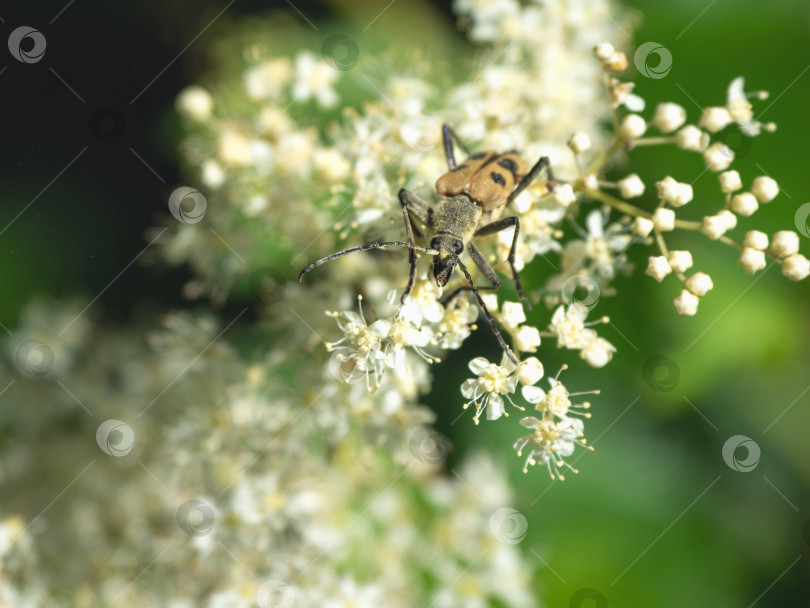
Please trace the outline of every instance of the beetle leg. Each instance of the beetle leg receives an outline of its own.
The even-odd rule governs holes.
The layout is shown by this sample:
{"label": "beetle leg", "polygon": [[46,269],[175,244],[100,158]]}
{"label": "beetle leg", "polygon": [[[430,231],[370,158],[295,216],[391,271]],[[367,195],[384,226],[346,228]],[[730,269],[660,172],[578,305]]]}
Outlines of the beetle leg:
{"label": "beetle leg", "polygon": [[[414,244],[413,228],[410,217],[411,213],[421,224],[428,226],[430,225],[432,210],[429,205],[422,200],[418,196],[402,188],[399,192],[399,199],[402,207],[403,217],[407,235],[408,243]],[[401,304],[404,304],[405,298],[409,295],[413,288],[415,282],[416,268],[416,253],[414,249],[409,249],[409,255],[410,271],[408,284],[401,297]]]}
{"label": "beetle leg", "polygon": [[536,178],[541,171],[545,168],[547,168],[548,180],[552,189],[554,185],[554,178],[548,157],[542,156],[537,162],[520,181],[512,192],[508,197],[506,205],[510,205]]}
{"label": "beetle leg", "polygon": [[450,170],[454,170],[456,167],[456,163],[454,155],[453,142],[457,143],[467,156],[469,156],[470,152],[449,124],[444,124],[442,127],[443,141],[445,156]]}
{"label": "beetle leg", "polygon": [[475,233],[475,237],[490,235],[496,233],[514,226],[515,229],[512,240],[509,255],[507,260],[510,265],[518,296],[526,305],[529,311],[531,306],[522,289],[518,272],[515,266],[515,261],[516,249],[520,226],[519,218],[515,216],[511,216],[497,220],[478,229]]}
{"label": "beetle leg", "polygon": [[[467,244],[467,248],[473,261],[482,273],[491,284],[488,286],[479,284],[476,288],[480,291],[495,291],[500,287],[501,281],[495,272],[486,260],[481,252],[471,242]],[[462,291],[467,291],[472,289],[471,285],[462,285],[455,289],[447,295],[442,298],[441,302],[444,306],[451,301]]]}

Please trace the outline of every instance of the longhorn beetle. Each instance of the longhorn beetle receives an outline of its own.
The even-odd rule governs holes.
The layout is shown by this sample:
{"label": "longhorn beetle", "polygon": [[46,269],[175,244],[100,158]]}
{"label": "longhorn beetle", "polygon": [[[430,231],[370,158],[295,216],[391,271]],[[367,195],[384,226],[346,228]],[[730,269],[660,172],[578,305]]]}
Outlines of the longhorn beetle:
{"label": "longhorn beetle", "polygon": [[[514,364],[519,364],[495,324],[494,319],[479,294],[479,290],[497,290],[501,282],[497,275],[474,244],[472,239],[494,234],[511,227],[515,228],[507,261],[510,265],[518,296],[531,308],[523,292],[515,265],[516,248],[520,225],[518,217],[512,216],[498,219],[504,208],[511,205],[545,167],[549,183],[553,188],[554,180],[548,157],[542,156],[527,173],[524,161],[515,150],[500,154],[490,151],[471,153],[449,125],[442,125],[444,151],[449,170],[438,179],[435,186],[440,201],[435,209],[406,189],[400,189],[399,194],[408,241],[377,242],[354,247],[337,252],[311,263],[300,272],[298,279],[300,283],[306,273],[324,263],[352,252],[395,246],[409,248],[410,278],[400,300],[403,304],[414,286],[416,273],[416,250],[434,256],[432,271],[438,286],[445,286],[458,264],[468,283],[453,291],[445,300],[450,300],[462,290],[469,289],[473,291],[501,347]],[[491,285],[477,287],[460,257],[466,246],[473,260]],[[415,244],[411,216],[427,227],[433,236],[429,248]],[[460,166],[455,163],[454,141],[468,156]]]}

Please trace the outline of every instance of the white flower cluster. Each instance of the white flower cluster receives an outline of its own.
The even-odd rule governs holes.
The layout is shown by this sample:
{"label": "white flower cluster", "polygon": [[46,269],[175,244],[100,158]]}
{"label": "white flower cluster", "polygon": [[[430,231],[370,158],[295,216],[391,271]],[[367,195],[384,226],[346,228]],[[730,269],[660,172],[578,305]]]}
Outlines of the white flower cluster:
{"label": "white flower cluster", "polygon": [[[603,367],[617,349],[585,321],[603,296],[614,295],[614,277],[631,269],[625,251],[636,242],[654,243],[660,251],[649,259],[647,274],[659,281],[674,273],[683,285],[673,304],[679,314],[695,314],[700,298],[715,286],[709,274],[693,271],[693,252],[667,247],[667,232],[699,229],[713,239],[740,247],[742,264],[750,273],[764,266],[766,254],[778,260],[789,279],[801,279],[810,272],[793,233],[778,233],[770,239],[754,229],[739,244],[724,233],[778,194],[776,182],[765,176],[754,179],[745,193],[738,172],[728,169],[734,156],[717,134],[736,125],[749,137],[774,128],[755,119],[740,78],[732,82],[725,107],[709,108],[696,124],[687,124],[687,112],[676,103],[660,103],[648,118],[632,83],[617,78],[629,65],[625,53],[602,41],[615,37],[615,24],[603,19],[608,4],[596,2],[573,9],[566,2],[456,1],[472,40],[491,45],[480,73],[459,84],[440,87],[420,67],[364,79],[371,87],[360,87],[343,72],[327,70],[304,50],[293,59],[246,52],[250,64],[239,79],[250,105],[215,99],[198,86],[181,94],[179,106],[196,133],[187,143],[188,157],[200,165],[202,181],[221,204],[210,216],[222,241],[239,244],[240,265],[225,247],[210,247],[210,235],[183,225],[162,241],[168,261],[190,261],[200,275],[187,292],[222,297],[251,273],[251,266],[300,264],[347,244],[404,239],[395,192],[405,186],[430,202],[427,185],[446,172],[441,145],[441,124],[450,124],[472,150],[518,150],[528,164],[542,155],[550,156],[555,179],[536,179],[506,212],[519,216],[521,228],[513,263],[518,272],[541,256],[556,271],[530,294],[556,309],[549,319],[528,318],[523,305],[483,293],[482,300],[507,339],[512,369],[487,379],[491,386],[464,384],[463,396],[476,407],[476,423],[484,411],[491,420],[505,415],[523,352],[540,359],[541,339],[555,339],[559,348],[576,350],[590,366]],[[393,416],[409,416],[415,399],[432,384],[428,365],[439,361],[444,350],[460,348],[480,322],[479,308],[467,290],[443,300],[420,261],[419,278],[402,306],[396,301],[409,276],[406,251],[346,254],[307,276],[302,288],[286,288],[283,308],[270,298],[266,312],[310,352],[335,329],[323,324],[323,308],[337,323],[340,334],[325,344],[332,357],[321,368],[347,385],[331,396],[343,395],[354,410],[381,422]],[[604,179],[605,170],[621,150],[668,143],[703,155],[708,170],[718,171],[725,201],[701,222],[682,219],[683,209],[696,206],[692,185],[665,174],[656,184],[657,204],[647,209],[628,202],[650,196],[642,178],[634,172],[612,184]],[[507,277],[513,229],[476,241],[485,258]],[[339,122],[318,123],[318,113],[296,114],[297,103],[328,109],[342,104],[339,92],[351,89],[365,104],[345,109]],[[601,110],[597,89],[603,86],[611,105],[613,133],[595,126],[582,131],[581,116],[597,116]],[[269,251],[262,243],[262,225],[274,224],[278,235]],[[357,293],[364,295],[359,311],[353,305]],[[478,374],[481,360],[476,353],[471,364]],[[563,229],[570,222],[576,232],[569,237]]]}
{"label": "white flower cluster", "polygon": [[[440,475],[444,441],[425,425],[433,419],[427,408],[411,405],[408,411],[374,417],[378,403],[367,403],[365,415],[333,388],[346,386],[311,376],[311,367],[299,365],[295,374],[289,374],[290,356],[282,341],[261,356],[246,358],[211,314],[172,313],[158,329],[110,330],[80,314],[86,303],[35,302],[26,311],[24,325],[14,329],[15,336],[37,336],[39,352],[25,351],[11,338],[2,344],[12,357],[0,370],[5,402],[21,406],[0,408],[0,425],[13,430],[0,446],[2,508],[0,512],[0,605],[15,608],[34,606],[191,606],[252,608],[276,605],[394,607],[467,604],[469,588],[475,588],[475,600],[522,608],[536,604],[529,591],[530,570],[515,546],[493,534],[490,523],[493,512],[511,503],[511,491],[501,471],[484,454],[467,458],[451,476]],[[104,421],[113,421],[117,430],[104,438]],[[70,547],[70,565],[64,564],[65,548]],[[61,360],[43,358],[45,352],[55,353]],[[344,322],[363,325],[361,316]]]}
{"label": "white flower cluster", "polygon": [[[739,264],[751,275],[766,267],[766,255],[778,262],[788,280],[799,281],[810,275],[810,261],[799,252],[799,236],[790,230],[774,233],[770,247],[767,235],[757,230],[750,230],[741,243],[725,235],[737,226],[738,218],[751,216],[761,204],[769,204],[779,193],[778,183],[768,175],[753,178],[748,190],[743,190],[742,176],[735,170],[729,169],[735,157],[735,151],[719,136],[713,143],[712,136],[733,125],[740,133],[744,143],[763,132],[775,130],[773,123],[763,124],[755,119],[749,98],[766,99],[766,92],[745,93],[741,76],[729,85],[726,106],[709,107],[704,110],[697,125],[685,124],[688,115],[681,105],[670,102],[658,104],[649,123],[639,114],[629,114],[620,119],[615,111],[616,138],[612,146],[582,176],[576,188],[624,215],[622,220],[631,224],[635,240],[647,242],[654,241],[661,255],[649,256],[646,274],[660,282],[673,272],[682,283],[682,291],[672,302],[679,315],[696,315],[699,299],[715,286],[710,276],[702,272],[686,274],[693,265],[692,253],[687,250],[669,250],[664,234],[680,229],[699,231],[708,237],[736,247],[741,253]],[[621,148],[674,144],[681,149],[702,154],[707,170],[718,173],[722,197],[713,213],[703,215],[702,221],[683,220],[681,208],[693,201],[693,187],[668,175],[656,182],[658,204],[651,212],[622,200],[643,196],[645,185],[638,175],[632,173],[614,184],[603,184],[619,191],[621,199],[593,186],[599,171],[610,156]],[[615,66],[626,66],[626,62],[606,60],[605,44],[594,50],[607,72],[623,71]],[[622,83],[610,77],[609,88],[612,98],[617,90],[632,90],[632,83]],[[569,145],[576,155],[581,154],[582,146],[571,139]],[[662,136],[647,136],[648,125],[660,131]],[[637,111],[643,110],[643,104],[638,104]]]}

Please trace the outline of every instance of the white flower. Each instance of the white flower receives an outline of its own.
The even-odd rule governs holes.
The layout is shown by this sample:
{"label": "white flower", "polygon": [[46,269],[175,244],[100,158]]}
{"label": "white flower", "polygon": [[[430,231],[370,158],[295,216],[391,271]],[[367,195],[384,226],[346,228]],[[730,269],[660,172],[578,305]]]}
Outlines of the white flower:
{"label": "white flower", "polygon": [[513,446],[519,457],[527,445],[532,449],[525,462],[523,471],[527,472],[529,465],[546,465],[552,479],[564,480],[564,476],[560,471],[560,467],[565,467],[576,474],[577,470],[563,460],[572,454],[576,444],[585,445],[582,438],[584,425],[581,419],[575,418],[563,418],[558,422],[551,420],[541,420],[531,416],[523,418],[520,422],[522,426],[532,430],[531,434],[518,439]]}
{"label": "white flower", "polygon": [[557,334],[557,344],[559,348],[579,349],[583,347],[585,343],[584,338],[585,320],[588,313],[588,308],[579,303],[575,302],[566,307],[560,305],[553,314],[549,328]]}
{"label": "white flower", "polygon": [[751,188],[751,191],[760,203],[769,203],[779,194],[779,187],[776,181],[768,176],[760,176],[755,178]]}
{"label": "white flower", "polygon": [[585,329],[585,339],[586,343],[580,352],[580,357],[593,367],[598,368],[604,367],[607,363],[611,361],[613,354],[617,348],[607,340],[601,337],[597,336],[596,331],[591,329]]}
{"label": "white flower", "polygon": [[740,175],[736,170],[730,170],[719,174],[719,179],[722,191],[726,193],[733,192],[740,189],[742,186]]}
{"label": "white flower", "polygon": [[247,70],[243,76],[243,83],[248,97],[254,101],[271,100],[279,98],[283,90],[292,80],[293,68],[289,58],[279,58],[263,62]]}
{"label": "white flower", "polygon": [[630,114],[625,116],[619,127],[618,133],[623,139],[632,141],[633,140],[642,137],[646,131],[646,123],[642,117],[636,114]]}
{"label": "white flower", "polygon": [[803,255],[797,253],[788,256],[782,260],[782,272],[785,277],[792,281],[798,281],[807,278],[810,274],[810,260]]}
{"label": "white flower", "polygon": [[655,210],[653,214],[652,221],[656,229],[660,231],[670,231],[674,230],[675,216],[675,212],[671,209],[660,207]]}
{"label": "white flower", "polygon": [[391,321],[381,320],[376,321],[369,326],[365,320],[360,303],[362,298],[358,297],[360,314],[351,311],[335,312],[327,312],[327,315],[333,317],[344,334],[343,338],[333,343],[326,343],[327,350],[331,351],[340,345],[348,350],[339,354],[341,366],[354,364],[355,368],[352,373],[361,373],[366,376],[367,386],[371,391],[370,375],[375,374],[374,387],[379,387],[385,359],[385,353],[383,349],[383,340],[387,337],[392,325]]}
{"label": "white flower", "polygon": [[445,311],[442,319],[438,326],[439,334],[439,347],[449,349],[457,349],[470,334],[471,330],[475,328],[474,323],[478,316],[478,308],[470,304],[466,298],[456,297]]}
{"label": "white flower", "polygon": [[666,276],[672,272],[672,268],[669,263],[666,257],[662,256],[650,256],[648,259],[648,266],[645,274],[654,278],[656,281],[661,282]]}
{"label": "white flower", "polygon": [[482,411],[486,408],[488,420],[495,420],[506,414],[504,405],[503,394],[514,405],[508,395],[515,392],[518,380],[518,375],[513,373],[515,369],[514,365],[504,354],[501,365],[490,363],[485,357],[478,357],[469,362],[468,368],[478,377],[465,380],[461,387],[462,396],[470,400],[462,406],[466,409],[471,404],[475,404],[476,412],[473,421],[478,424]]}
{"label": "white flower", "polygon": [[696,314],[699,301],[699,297],[688,290],[684,289],[677,297],[672,300],[678,314],[682,316],[692,316]]}
{"label": "white flower", "polygon": [[708,107],[704,109],[698,125],[704,128],[711,133],[715,133],[723,129],[733,121],[732,117],[728,110],[724,107]]}
{"label": "white flower", "polygon": [[737,213],[742,216],[747,217],[753,214],[758,208],[759,204],[755,196],[749,192],[742,192],[732,197],[731,204],[731,208]]}
{"label": "white flower", "polygon": [[533,326],[523,325],[517,331],[512,333],[514,340],[516,349],[521,352],[535,352],[540,345],[541,341],[539,330]]}
{"label": "white flower", "polygon": [[713,240],[716,240],[722,236],[727,230],[726,223],[723,218],[717,215],[712,216],[705,216],[702,223],[701,232]]}
{"label": "white flower", "polygon": [[433,323],[437,323],[443,319],[445,313],[445,309],[439,301],[439,297],[441,296],[440,289],[434,282],[426,279],[422,279],[415,282],[414,286],[411,292],[404,300],[404,304],[401,309],[399,314],[413,323],[420,326],[424,319]]}
{"label": "white flower", "polygon": [[701,272],[697,272],[688,278],[685,283],[687,289],[697,296],[702,297],[710,290],[713,288],[713,282],[711,278],[708,274]]}
{"label": "white flower", "polygon": [[716,172],[723,171],[728,168],[734,159],[735,154],[725,143],[717,142],[708,147],[704,152],[704,159],[709,170]]}
{"label": "white flower", "polygon": [[651,232],[655,226],[653,221],[647,218],[641,217],[636,217],[633,224],[633,232],[637,235],[643,237],[647,237]]}
{"label": "white flower", "polygon": [[189,118],[196,121],[201,122],[205,121],[211,117],[214,104],[213,98],[207,90],[198,85],[191,85],[183,90],[179,95],[176,102],[176,106],[179,112]]}
{"label": "white flower", "polygon": [[686,121],[686,110],[681,106],[674,103],[660,103],[656,108],[654,116],[651,123],[664,133],[669,133],[679,128]]}
{"label": "white flower", "polygon": [[497,317],[503,326],[510,332],[517,328],[520,324],[525,322],[526,318],[523,306],[520,302],[511,302],[507,301],[502,304],[501,310]]}
{"label": "white flower", "polygon": [[293,95],[296,101],[305,101],[315,98],[321,107],[329,108],[335,106],[338,101],[338,97],[332,86],[339,73],[322,60],[318,59],[312,52],[300,52],[296,58],[295,65],[296,72],[293,87]]}
{"label": "white flower", "polygon": [[780,257],[785,257],[797,253],[799,250],[799,235],[793,231],[778,231],[773,235],[771,245],[771,251],[776,255]]}
{"label": "white flower", "polygon": [[691,252],[687,250],[673,250],[669,252],[667,259],[672,269],[676,272],[681,273],[689,269],[693,264]]}
{"label": "white flower", "polygon": [[642,195],[645,189],[645,185],[637,174],[634,173],[627,176],[618,182],[618,186],[621,194],[624,198],[634,198]]}
{"label": "white flower", "polygon": [[709,135],[694,125],[687,125],[679,130],[676,135],[676,143],[681,149],[698,152],[705,150],[709,143],[710,139]]}
{"label": "white flower", "polygon": [[571,185],[569,184],[559,184],[554,189],[552,195],[552,200],[561,207],[566,208],[576,200],[576,196]]}
{"label": "white flower", "polygon": [[520,383],[526,386],[532,385],[539,381],[543,376],[544,370],[543,364],[535,357],[530,357],[522,361],[521,361],[517,369],[517,373]]}
{"label": "white flower", "polygon": [[591,141],[588,135],[581,132],[577,132],[572,135],[567,144],[570,149],[577,155],[582,153],[591,147]]}
{"label": "white flower", "polygon": [[754,119],[753,116],[752,106],[748,99],[755,96],[759,99],[767,99],[768,93],[764,91],[759,91],[751,93],[745,93],[744,88],[744,77],[737,77],[730,84],[727,91],[727,100],[726,107],[731,117],[740,127],[743,133],[750,136],[758,135],[762,129],[770,131],[774,130],[775,126],[771,123],[764,124]]}
{"label": "white flower", "polygon": [[767,236],[764,232],[753,230],[746,233],[746,235],[743,244],[747,247],[763,251],[768,248],[769,241]]}
{"label": "white flower", "polygon": [[565,417],[572,406],[569,396],[569,392],[563,384],[554,378],[549,379],[552,388],[547,392],[536,386],[524,386],[521,390],[523,397],[530,403],[534,404],[534,409],[540,412],[550,414],[557,417]]}
{"label": "white flower", "polygon": [[668,175],[667,177],[657,183],[658,195],[662,201],[669,203],[675,207],[680,207],[692,200],[693,196],[693,191],[690,184],[682,183],[678,182]]}
{"label": "white flower", "polygon": [[767,264],[764,252],[762,251],[747,247],[743,247],[740,259],[738,263],[742,267],[751,275],[755,274],[756,272],[765,268]]}

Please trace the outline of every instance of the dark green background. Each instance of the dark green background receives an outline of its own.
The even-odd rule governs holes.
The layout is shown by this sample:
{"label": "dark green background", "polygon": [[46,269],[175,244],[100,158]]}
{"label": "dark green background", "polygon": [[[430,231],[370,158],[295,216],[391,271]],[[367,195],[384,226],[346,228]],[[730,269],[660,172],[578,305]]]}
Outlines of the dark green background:
{"label": "dark green background", "polygon": [[[585,430],[597,449],[576,462],[582,472],[563,483],[550,483],[542,469],[520,474],[520,462],[509,447],[516,431],[514,419],[474,428],[467,415],[455,424],[468,356],[458,351],[436,370],[448,392],[435,391],[425,399],[439,414],[439,424],[456,442],[450,466],[471,449],[491,450],[513,474],[518,496],[514,506],[529,518],[529,534],[523,542],[526,558],[543,565],[535,585],[549,606],[651,606],[774,607],[808,605],[810,594],[810,456],[808,449],[810,362],[810,284],[790,284],[774,267],[752,279],[736,266],[737,252],[701,237],[676,236],[670,245],[693,250],[697,269],[710,273],[716,284],[695,318],[677,317],[670,301],[677,292],[674,280],[658,284],[641,274],[616,281],[619,297],[601,299],[599,311],[610,316],[613,324],[599,330],[620,349],[609,367],[592,371],[570,353],[544,346],[541,355],[549,371],[565,360],[573,365],[562,378],[571,389],[601,388]],[[23,305],[35,294],[98,294],[144,246],[144,230],[164,214],[167,195],[182,180],[176,146],[180,131],[172,108],[177,92],[206,73],[207,49],[220,27],[273,7],[290,11],[288,3],[235,2],[221,23],[201,36],[131,105],[130,99],[225,6],[225,2],[146,2],[126,8],[103,2],[75,3],[49,25],[66,2],[3,9],[2,36],[21,23],[39,28],[49,39],[46,59],[26,66],[3,54],[0,81],[3,96],[0,225],[5,227],[28,203],[35,201],[0,237],[0,265],[3,275],[0,322],[13,328]],[[755,175],[771,174],[783,189],[779,197],[740,225],[769,232],[793,228],[794,209],[809,201],[810,6],[799,1],[759,1],[629,2],[642,15],[631,46],[656,40],[673,54],[672,72],[660,80],[637,78],[637,90],[650,105],[667,100],[683,104],[693,122],[700,113],[685,92],[701,105],[721,105],[730,80],[744,74],[748,90],[769,89],[772,98],[754,104],[779,130],[754,139],[748,152],[734,163],[747,185]],[[126,324],[173,306],[184,306],[179,289],[191,273],[137,263],[109,287],[93,307],[108,322]],[[418,45],[427,53],[466,52],[464,37],[453,33],[448,5],[398,1],[382,17],[371,45]],[[689,183],[703,171],[700,157],[667,148],[631,152],[632,168],[649,184],[667,174]],[[357,32],[389,2],[295,2],[312,20],[338,20]],[[754,439],[763,451],[759,465],[750,474],[731,471],[720,454],[725,440],[738,433]],[[680,378],[671,391],[656,391],[642,377],[643,364],[656,354],[677,363]],[[126,125],[110,143],[99,140],[88,126],[98,107],[112,107]],[[716,175],[706,172],[695,182],[695,206],[717,204]],[[587,586],[603,596],[576,605],[571,598]],[[497,357],[490,335],[480,330],[473,340]],[[648,252],[638,248],[630,254],[643,270]],[[85,145],[87,149],[69,170],[48,185]],[[541,281],[546,271],[538,267],[523,282]],[[56,72],[85,100],[81,102],[56,79]],[[138,160],[133,149],[151,165],[159,179]],[[458,60],[458,79],[468,64]],[[801,251],[810,254],[806,238]]]}

